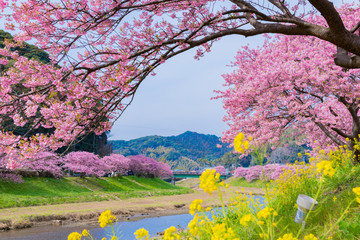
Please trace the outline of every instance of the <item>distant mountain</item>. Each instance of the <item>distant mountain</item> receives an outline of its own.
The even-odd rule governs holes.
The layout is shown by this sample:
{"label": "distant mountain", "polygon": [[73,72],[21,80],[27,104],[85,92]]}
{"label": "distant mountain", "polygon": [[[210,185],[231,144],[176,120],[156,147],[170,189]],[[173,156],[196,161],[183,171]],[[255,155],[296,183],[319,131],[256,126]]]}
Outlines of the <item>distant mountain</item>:
{"label": "distant mountain", "polygon": [[[227,152],[231,149],[227,147],[227,145],[222,143],[218,137],[214,135],[199,134],[199,133],[188,131],[177,136],[164,137],[160,136],[149,136],[127,141],[121,140],[115,140],[109,141],[113,146],[114,153],[118,153],[124,155],[124,156],[140,154],[157,159],[161,161],[169,163],[173,168],[192,169],[199,168],[198,159],[214,160],[222,157]],[[217,145],[222,145],[222,147],[218,149]]]}

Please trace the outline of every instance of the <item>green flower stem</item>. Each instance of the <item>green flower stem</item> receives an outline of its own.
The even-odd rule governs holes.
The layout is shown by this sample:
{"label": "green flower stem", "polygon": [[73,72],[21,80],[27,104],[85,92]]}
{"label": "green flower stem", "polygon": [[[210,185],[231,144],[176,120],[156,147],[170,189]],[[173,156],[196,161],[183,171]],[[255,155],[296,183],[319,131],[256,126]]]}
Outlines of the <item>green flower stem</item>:
{"label": "green flower stem", "polygon": [[356,199],[355,199],[351,201],[340,217],[335,224],[333,224],[330,228],[322,237],[323,238],[327,236],[333,228],[339,224],[339,223],[344,217],[348,210],[352,204]]}
{"label": "green flower stem", "polygon": [[258,223],[257,224],[261,230],[262,234],[264,235],[264,239],[266,239],[266,234],[263,227],[262,226],[258,224],[259,221],[262,221],[255,215],[257,214],[253,214],[255,222],[256,223]]}
{"label": "green flower stem", "polygon": [[113,236],[116,237],[114,228],[112,223],[110,223],[110,225],[112,229]]}
{"label": "green flower stem", "polygon": [[218,187],[219,191],[219,194],[222,206],[223,214],[224,217],[226,217],[225,209],[225,205],[224,204],[222,195],[220,186]]}

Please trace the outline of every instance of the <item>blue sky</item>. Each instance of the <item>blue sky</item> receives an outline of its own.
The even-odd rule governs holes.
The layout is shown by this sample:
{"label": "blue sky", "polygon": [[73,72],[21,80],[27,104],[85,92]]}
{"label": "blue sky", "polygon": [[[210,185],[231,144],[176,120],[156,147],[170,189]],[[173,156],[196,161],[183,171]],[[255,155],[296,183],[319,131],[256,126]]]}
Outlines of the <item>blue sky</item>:
{"label": "blue sky", "polygon": [[210,98],[215,96],[214,90],[222,89],[224,81],[221,75],[230,72],[231,68],[228,66],[233,60],[238,49],[247,44],[253,47],[260,45],[263,38],[259,36],[248,38],[240,36],[229,36],[215,43],[211,51],[198,61],[193,58],[195,51],[186,52],[166,62],[156,70],[157,75],[146,79],[140,87],[133,102],[119,119],[115,122],[110,135],[110,139],[115,140],[128,140],[150,135],[170,136],[180,134],[188,130],[206,134],[214,134],[218,136],[227,128],[226,124],[221,120],[225,114],[225,110],[223,110],[221,100],[210,100]]}

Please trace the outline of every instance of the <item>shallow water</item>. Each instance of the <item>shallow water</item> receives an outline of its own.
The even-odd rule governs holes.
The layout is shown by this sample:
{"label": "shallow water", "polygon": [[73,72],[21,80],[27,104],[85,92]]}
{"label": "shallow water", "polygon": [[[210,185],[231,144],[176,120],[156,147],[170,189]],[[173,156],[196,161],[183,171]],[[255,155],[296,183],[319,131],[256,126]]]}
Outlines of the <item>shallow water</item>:
{"label": "shallow water", "polygon": [[[0,240],[5,240],[61,240],[67,239],[68,234],[75,231],[81,233],[84,228],[88,229],[91,234],[97,239],[111,235],[111,228],[102,229],[97,225],[82,225],[76,226],[70,225],[68,226],[49,226],[35,227],[27,229],[15,230],[0,233]],[[119,222],[114,225],[115,232],[116,232],[119,239],[134,239],[133,233],[140,228],[146,228],[151,236],[155,236],[157,232],[160,232],[171,226],[180,227],[186,227],[188,223],[192,218],[192,215],[188,214],[182,214],[180,215],[175,215],[158,217],[148,218],[132,222]]]}
{"label": "shallow water", "polygon": [[[97,225],[79,225],[78,226],[70,225],[58,226],[50,225],[18,230],[13,230],[5,232],[0,232],[0,239],[3,240],[65,240],[70,233],[75,231],[81,233],[83,229],[88,229],[95,239],[100,239],[103,237],[111,236],[111,228],[102,229]],[[114,228],[117,236],[122,240],[132,240],[135,239],[133,232],[140,228],[144,228],[149,231],[149,235],[152,237],[157,235],[157,233],[163,231],[170,226],[174,226],[178,228],[186,228],[189,222],[194,217],[189,214],[181,214],[177,215],[166,216],[147,218],[131,222],[119,222],[114,225]],[[264,200],[263,197],[256,196],[255,198],[258,199],[262,204]]]}

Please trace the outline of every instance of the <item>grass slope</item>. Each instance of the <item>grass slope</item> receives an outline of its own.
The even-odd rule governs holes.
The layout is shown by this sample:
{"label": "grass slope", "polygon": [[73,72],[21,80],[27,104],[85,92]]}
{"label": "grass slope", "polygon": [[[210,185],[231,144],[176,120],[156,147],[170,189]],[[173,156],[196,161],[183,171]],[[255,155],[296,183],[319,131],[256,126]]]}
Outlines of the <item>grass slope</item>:
{"label": "grass slope", "polygon": [[47,178],[24,178],[24,183],[12,183],[0,181],[0,208],[4,208],[55,204],[96,201],[123,199],[137,197],[183,194],[191,192],[191,190],[183,187],[172,185],[156,178],[152,179],[132,176],[112,178],[81,178],[75,177],[59,179]]}

